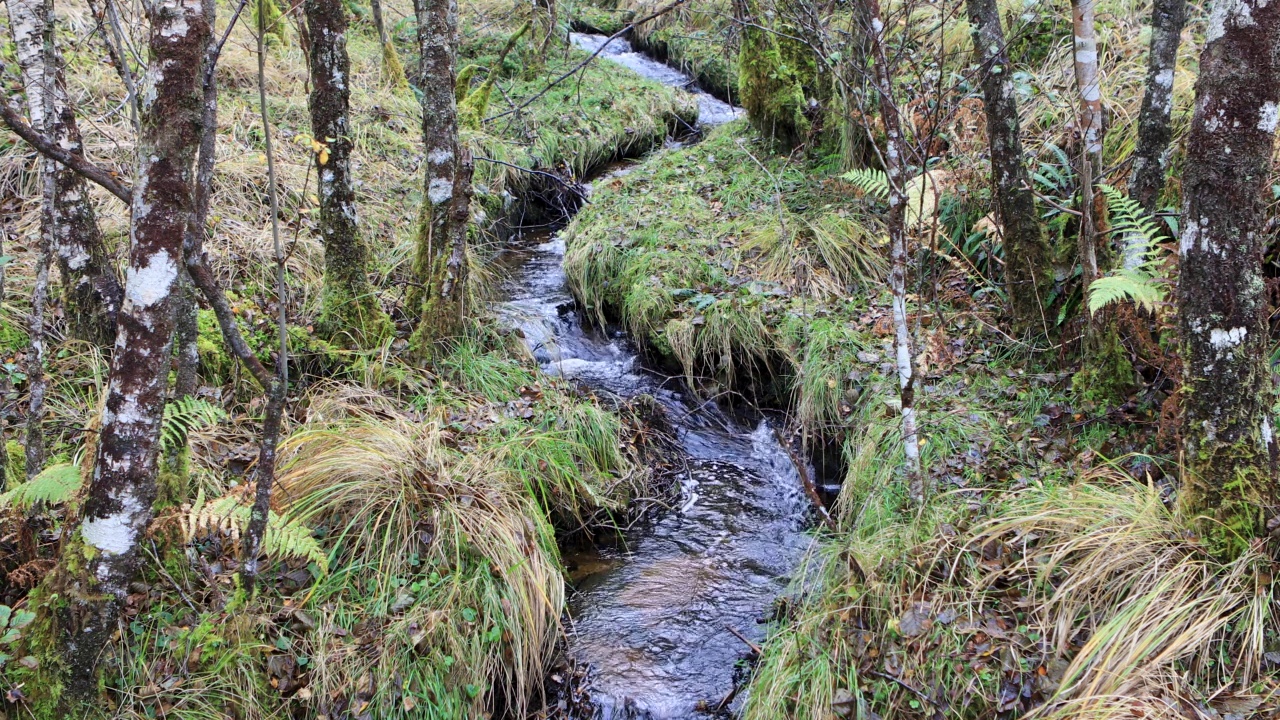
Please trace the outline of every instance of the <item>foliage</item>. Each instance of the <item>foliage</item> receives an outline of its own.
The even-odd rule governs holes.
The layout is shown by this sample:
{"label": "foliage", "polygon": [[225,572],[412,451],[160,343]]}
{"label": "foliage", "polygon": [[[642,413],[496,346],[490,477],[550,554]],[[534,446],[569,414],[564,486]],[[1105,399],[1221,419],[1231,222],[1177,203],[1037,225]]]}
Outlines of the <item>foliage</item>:
{"label": "foliage", "polygon": [[48,466],[31,479],[0,495],[0,505],[11,507],[25,511],[38,504],[51,505],[59,505],[72,501],[83,484],[83,480],[80,467],[73,463],[61,463]]}
{"label": "foliage", "polygon": [[208,401],[194,396],[184,396],[176,399],[166,404],[161,427],[161,447],[166,453],[185,443],[192,432],[215,425],[228,417],[224,409]]}
{"label": "foliage", "polygon": [[1123,300],[1130,300],[1143,309],[1153,313],[1166,297],[1165,282],[1160,273],[1162,266],[1157,247],[1160,231],[1156,220],[1147,214],[1136,201],[1109,185],[1098,185],[1099,189],[1106,197],[1110,214],[1113,236],[1134,247],[1133,251],[1140,262],[1131,265],[1127,262],[1104,276],[1097,278],[1089,287],[1088,310],[1093,314],[1113,303]]}
{"label": "foliage", "polygon": [[[22,630],[32,623],[36,618],[36,614],[26,609],[16,609],[6,605],[0,605],[0,649],[0,667],[13,658],[5,650],[12,648],[17,641],[23,636]],[[36,659],[29,657],[25,657],[20,661],[28,665]]]}
{"label": "foliage", "polygon": [[[207,502],[202,488],[194,501],[184,509],[183,527],[186,543],[197,542],[212,535],[220,535],[237,544],[250,523],[252,508],[240,493],[232,493]],[[315,564],[323,575],[328,572],[329,564],[327,554],[313,537],[311,529],[296,520],[282,518],[272,510],[268,515],[262,550],[265,554],[282,559],[301,559]]]}

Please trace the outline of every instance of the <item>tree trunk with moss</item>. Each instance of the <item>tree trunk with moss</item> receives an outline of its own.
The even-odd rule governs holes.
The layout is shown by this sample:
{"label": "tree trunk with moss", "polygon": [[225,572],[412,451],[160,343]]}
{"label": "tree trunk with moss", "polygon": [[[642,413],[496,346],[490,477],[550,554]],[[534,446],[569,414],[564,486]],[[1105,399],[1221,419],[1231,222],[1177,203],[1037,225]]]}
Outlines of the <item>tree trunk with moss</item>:
{"label": "tree trunk with moss", "polygon": [[538,64],[545,63],[548,53],[556,43],[558,19],[557,14],[557,5],[555,0],[532,0],[532,25],[534,29],[533,40],[534,54]]}
{"label": "tree trunk with moss", "polygon": [[[73,170],[46,157],[41,160],[42,173],[48,178],[45,184],[47,197],[42,217],[42,231],[46,236],[64,282],[64,307],[71,335],[107,348],[114,344],[116,315],[121,300],[122,290],[105,248],[85,180]],[[17,56],[25,87],[32,127],[67,151],[78,155],[83,153],[81,138],[66,87],[61,56],[56,46],[51,2],[44,0],[10,0],[8,7]]]}
{"label": "tree trunk with moss", "polygon": [[407,89],[408,85],[403,66],[394,45],[386,32],[380,0],[371,0],[371,14],[379,39],[382,50],[382,80],[386,86],[395,89]]}
{"label": "tree trunk with moss", "polygon": [[[1182,30],[1186,20],[1186,0],[1155,0],[1153,4],[1146,87],[1138,120],[1138,136],[1129,183],[1129,194],[1149,213],[1153,213],[1167,173],[1172,132],[1170,125],[1177,54]],[[1130,253],[1125,252],[1126,266],[1130,265]]]}
{"label": "tree trunk with moss", "polygon": [[61,637],[60,682],[28,692],[62,693],[55,701],[67,717],[97,703],[100,686],[100,662],[118,626],[120,613],[140,564],[139,547],[150,521],[156,493],[160,430],[168,385],[174,327],[174,301],[184,237],[191,210],[192,164],[200,137],[202,68],[210,30],[201,0],[162,0],[149,7],[149,75],[156,82],[146,97],[138,149],[140,180],[133,194],[133,234],[124,302],[118,316],[118,341],[112,361],[93,468],[83,507],[81,524],[44,588],[58,594],[45,607]]}
{"label": "tree trunk with moss", "polygon": [[995,0],[966,0],[976,54],[982,65],[981,81],[983,92],[997,214],[1000,221],[1005,261],[1005,287],[1013,317],[1014,327],[1019,330],[1047,329],[1042,302],[1052,284],[1052,252],[1045,237],[1035,205],[1021,145],[1019,117],[1011,75],[1011,66],[1005,50],[1006,44]]}
{"label": "tree trunk with moss", "polygon": [[465,314],[467,270],[466,245],[470,211],[472,164],[470,152],[460,143],[456,94],[456,57],[458,18],[456,0],[415,0],[421,58],[421,81],[425,158],[425,182],[413,274],[418,287],[409,296],[409,307],[419,315],[413,342],[421,352],[429,353],[431,345],[459,334]]}
{"label": "tree trunk with moss", "polygon": [[735,21],[741,28],[738,70],[739,95],[753,127],[764,136],[770,138],[781,147],[791,148],[801,143],[809,132],[810,123],[805,114],[806,102],[803,84],[794,69],[785,62],[777,37],[766,27],[757,0],[734,0],[733,8]]}
{"label": "tree trunk with moss", "polygon": [[392,327],[368,279],[370,252],[359,232],[350,159],[353,143],[349,120],[350,86],[350,62],[347,50],[347,18],[343,0],[305,0],[304,6],[311,43],[310,48],[311,90],[309,101],[313,136],[320,149],[315,155],[320,203],[319,231],[324,245],[325,265],[322,310],[318,326],[321,335],[344,346],[367,347],[378,343],[392,332]]}
{"label": "tree trunk with moss", "polygon": [[1280,4],[1263,0],[1215,0],[1201,57],[1194,116],[1187,144],[1178,300],[1184,373],[1183,476],[1180,504],[1186,514],[1207,516],[1200,525],[1214,550],[1229,554],[1240,550],[1276,516],[1280,493],[1269,456],[1275,442],[1270,410],[1275,398],[1268,360],[1268,303],[1263,267],[1265,203],[1280,97]]}

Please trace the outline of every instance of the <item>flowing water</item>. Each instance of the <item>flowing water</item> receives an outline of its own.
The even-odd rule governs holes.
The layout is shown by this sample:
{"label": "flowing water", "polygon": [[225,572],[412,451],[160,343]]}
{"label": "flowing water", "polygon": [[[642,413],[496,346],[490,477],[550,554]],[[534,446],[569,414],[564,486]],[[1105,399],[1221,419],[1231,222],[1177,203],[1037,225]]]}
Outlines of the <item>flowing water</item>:
{"label": "flowing water", "polygon": [[[619,549],[604,548],[566,559],[566,563],[586,571],[574,575],[575,591],[570,601],[569,656],[590,668],[586,687],[598,718],[706,718],[700,707],[716,707],[733,691],[737,662],[749,653],[747,641],[758,644],[764,636],[763,621],[810,541],[805,532],[807,508],[796,471],[765,420],[752,427],[689,395],[683,387],[646,370],[623,334],[596,330],[584,324],[561,271],[565,241],[545,231],[517,241],[509,259],[514,269],[502,311],[507,321],[521,328],[535,356],[546,371],[577,380],[599,392],[625,397],[648,393],[666,408],[685,454],[679,503],[630,531]],[[631,50],[627,43],[615,39],[601,54],[647,77],[688,89],[690,78]],[[704,93],[698,93],[703,126],[730,121],[742,112]],[[589,51],[601,47],[603,36],[574,35],[575,42]]]}

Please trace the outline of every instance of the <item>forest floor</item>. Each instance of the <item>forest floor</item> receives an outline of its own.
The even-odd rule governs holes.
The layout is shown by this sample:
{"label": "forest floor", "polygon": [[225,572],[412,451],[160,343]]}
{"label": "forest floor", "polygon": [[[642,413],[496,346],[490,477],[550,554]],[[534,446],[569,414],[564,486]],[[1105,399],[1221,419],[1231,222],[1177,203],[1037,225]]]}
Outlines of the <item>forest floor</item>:
{"label": "forest floor", "polygon": [[[313,229],[305,64],[290,27],[270,55],[268,84],[290,248],[288,310],[299,382],[289,409],[267,589],[247,607],[229,606],[240,530],[230,505],[247,490],[263,408],[257,387],[234,369],[210,316],[201,312],[201,401],[216,409],[182,421],[191,432],[190,501],[161,513],[143,580],[136,584],[107,688],[119,718],[302,717],[457,718],[538,712],[541,684],[559,641],[566,592],[559,546],[568,538],[607,533],[657,492],[664,458],[645,405],[617,406],[540,372],[517,337],[497,329],[485,309],[501,278],[494,268],[511,224],[560,223],[573,202],[563,184],[531,170],[580,181],[616,158],[649,154],[630,174],[602,183],[565,230],[569,282],[588,314],[623,326],[654,364],[676,371],[701,396],[784,411],[823,478],[842,484],[828,527],[815,522],[816,545],[779,612],[747,688],[744,718],[987,717],[1044,706],[1053,718],[1116,714],[1223,717],[1275,708],[1271,591],[1246,571],[1265,561],[1253,551],[1230,563],[1213,560],[1167,505],[1172,441],[1161,414],[1167,390],[1159,386],[1106,405],[1073,388],[1066,347],[1029,343],[1002,333],[994,246],[982,230],[981,153],[957,140],[950,180],[934,199],[942,221],[916,256],[912,294],[923,465],[934,490],[923,510],[904,491],[881,202],[845,173],[838,153],[816,146],[781,155],[744,122],[728,124],[691,146],[662,149],[665,138],[695,121],[689,98],[603,61],[535,99],[548,81],[576,67],[586,53],[558,46],[540,63],[525,42],[497,68],[499,50],[522,25],[507,3],[464,0],[461,63],[502,78],[479,121],[464,133],[477,158],[476,328],[454,351],[427,370],[396,359],[408,329],[402,307],[421,196],[419,106],[410,89],[385,87],[376,32],[362,15],[349,33],[360,224],[374,253],[380,299],[400,331],[374,352],[354,352],[313,336],[324,257]],[[209,252],[256,351],[270,362],[275,308],[253,43],[239,28],[222,59],[219,152]],[[0,185],[12,256],[0,320],[5,368],[20,390],[38,191],[28,149],[7,138],[0,148]],[[103,387],[105,363],[99,350],[66,340],[51,349],[51,464],[80,463]],[[88,155],[129,175],[132,132],[119,110],[123,90],[91,42],[67,52],[72,91],[85,118]],[[732,99],[737,78],[723,14],[706,13],[636,33],[637,46],[684,68],[712,93]],[[76,505],[70,490],[39,512],[11,491],[13,535],[5,537],[3,602],[19,608],[47,568]],[[630,14],[581,4],[562,18],[582,29],[619,30]],[[23,688],[44,657],[4,663],[10,716],[22,716]],[[103,196],[99,218],[120,259],[127,239],[126,210]],[[407,5],[387,3],[391,33],[408,66],[414,41]],[[68,32],[87,37],[92,19],[81,4],[58,4]],[[39,531],[34,549],[17,531],[30,513]],[[8,441],[10,477],[22,476],[15,440]],[[11,439],[22,416],[4,418]],[[1053,180],[1051,152],[1041,175]]]}

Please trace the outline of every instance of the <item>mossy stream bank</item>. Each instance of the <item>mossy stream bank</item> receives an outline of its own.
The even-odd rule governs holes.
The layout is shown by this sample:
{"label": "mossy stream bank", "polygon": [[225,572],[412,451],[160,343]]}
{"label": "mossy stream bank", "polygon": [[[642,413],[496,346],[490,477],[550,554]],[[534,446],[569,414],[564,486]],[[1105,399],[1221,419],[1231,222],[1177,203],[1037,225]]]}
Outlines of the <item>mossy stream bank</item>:
{"label": "mossy stream bank", "polygon": [[[619,546],[595,548],[566,558],[577,591],[570,599],[568,658],[588,672],[580,687],[569,690],[586,694],[579,712],[602,718],[687,718],[709,708],[734,709],[741,662],[764,636],[760,620],[767,617],[808,545],[808,507],[797,471],[766,420],[747,424],[722,412],[715,403],[688,392],[683,382],[646,370],[623,333],[590,327],[570,295],[562,267],[565,245],[558,235],[531,232],[520,242],[503,314],[519,328],[545,372],[576,380],[600,394],[625,398],[647,395],[665,410],[677,440],[679,496],[671,508],[657,512],[626,533]],[[631,51],[624,41],[606,50],[606,57],[662,81],[682,86],[689,78]],[[700,96],[704,125],[732,118],[737,112],[712,98]],[[625,167],[594,181],[591,194],[628,174]],[[596,49],[603,38],[574,36],[579,44]]]}

